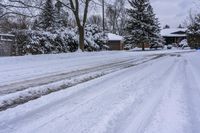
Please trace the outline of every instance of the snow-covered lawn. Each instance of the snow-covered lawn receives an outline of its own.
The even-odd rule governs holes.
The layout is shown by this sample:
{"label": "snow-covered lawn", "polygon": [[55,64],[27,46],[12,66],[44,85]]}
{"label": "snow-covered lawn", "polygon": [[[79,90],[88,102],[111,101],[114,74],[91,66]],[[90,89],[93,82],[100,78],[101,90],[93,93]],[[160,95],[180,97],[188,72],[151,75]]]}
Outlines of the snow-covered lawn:
{"label": "snow-covered lawn", "polygon": [[[8,85],[17,82],[35,78],[48,76],[57,73],[75,71],[83,69],[97,67],[103,65],[131,60],[137,62],[161,54],[165,54],[165,56],[141,63],[138,65],[127,67],[118,71],[114,71],[98,78],[79,84],[64,90],[58,91],[21,105],[0,112],[0,133],[53,133],[57,132],[62,133],[151,133],[200,133],[200,85],[199,81],[200,77],[200,51],[192,52],[176,50],[164,51],[134,52],[110,52],[82,53],[51,55],[28,56],[22,57],[12,57],[0,58],[0,86]],[[94,72],[85,75],[88,76],[99,74]],[[82,78],[79,76],[75,81]],[[113,66],[109,71],[114,70]],[[15,93],[8,95],[17,95]],[[0,98],[8,96],[4,95]]]}

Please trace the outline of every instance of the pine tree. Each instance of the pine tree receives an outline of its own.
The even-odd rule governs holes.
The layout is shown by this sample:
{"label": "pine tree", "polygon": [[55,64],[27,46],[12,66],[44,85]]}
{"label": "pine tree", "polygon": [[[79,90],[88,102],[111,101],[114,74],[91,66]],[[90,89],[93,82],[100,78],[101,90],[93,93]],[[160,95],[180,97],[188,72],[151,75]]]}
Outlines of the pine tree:
{"label": "pine tree", "polygon": [[142,46],[142,50],[145,50],[145,44],[149,44],[150,40],[150,35],[152,28],[151,23],[152,25],[152,17],[148,9],[150,5],[150,4],[149,0],[130,0],[128,1],[131,6],[131,8],[127,11],[129,16],[128,21],[127,28],[128,34],[126,37],[126,42],[127,44],[138,45]]}
{"label": "pine tree", "polygon": [[150,41],[149,39],[150,48],[155,48],[157,49],[159,47],[163,47],[159,45],[162,45],[162,42],[163,40],[160,33],[161,32],[160,23],[158,19],[155,14],[151,5],[149,5],[148,10],[150,15],[149,20],[150,18],[150,23],[149,23],[151,26],[151,30],[149,32],[149,37]]}
{"label": "pine tree", "polygon": [[[0,6],[0,16],[4,15],[3,14],[3,8],[4,7]],[[2,3],[2,0],[0,0],[0,3]]]}
{"label": "pine tree", "polygon": [[38,19],[35,19],[32,26],[32,30],[38,30],[39,24]]}
{"label": "pine tree", "polygon": [[61,21],[61,17],[60,13],[62,8],[62,2],[61,4],[60,0],[57,0],[55,4],[55,26],[56,28],[60,28],[62,26]]}
{"label": "pine tree", "polygon": [[200,35],[200,14],[199,14],[195,16],[194,20],[188,27],[188,33],[191,34],[196,35]]}
{"label": "pine tree", "polygon": [[169,29],[171,27],[169,25],[165,25],[163,28],[164,29]]}
{"label": "pine tree", "polygon": [[184,28],[180,23],[178,27],[179,28]]}
{"label": "pine tree", "polygon": [[[0,31],[1,31],[3,27],[2,23],[2,19],[3,19],[5,18],[1,18],[0,21]],[[4,15],[3,14],[3,9],[0,5],[0,16]],[[0,4],[2,1],[3,0],[0,0]]]}
{"label": "pine tree", "polygon": [[55,22],[55,12],[54,7],[52,1],[53,0],[46,0],[46,1],[45,3],[39,19],[39,27],[44,30],[48,31],[53,30],[55,25],[54,26]]}
{"label": "pine tree", "polygon": [[200,48],[200,39],[199,41],[200,35],[200,14],[197,14],[193,19],[188,27],[188,32],[187,30],[188,38],[189,43],[190,41],[190,46],[193,48]]}
{"label": "pine tree", "polygon": [[[67,18],[63,16],[63,12],[64,12],[62,8],[63,8],[63,6],[61,2],[59,1],[61,0],[57,0],[55,4],[55,27],[59,29],[60,28],[64,26],[66,26],[66,24]],[[66,12],[65,15],[66,16],[68,16]]]}

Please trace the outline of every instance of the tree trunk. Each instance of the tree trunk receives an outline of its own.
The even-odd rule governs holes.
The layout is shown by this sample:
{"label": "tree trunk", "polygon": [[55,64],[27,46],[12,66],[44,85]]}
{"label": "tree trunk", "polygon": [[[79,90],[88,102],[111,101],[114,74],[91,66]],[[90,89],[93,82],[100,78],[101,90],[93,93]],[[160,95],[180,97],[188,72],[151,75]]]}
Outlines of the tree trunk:
{"label": "tree trunk", "polygon": [[145,51],[145,43],[142,43],[142,51]]}
{"label": "tree trunk", "polygon": [[79,28],[79,47],[83,52],[84,50],[84,28],[85,27],[81,26]]}

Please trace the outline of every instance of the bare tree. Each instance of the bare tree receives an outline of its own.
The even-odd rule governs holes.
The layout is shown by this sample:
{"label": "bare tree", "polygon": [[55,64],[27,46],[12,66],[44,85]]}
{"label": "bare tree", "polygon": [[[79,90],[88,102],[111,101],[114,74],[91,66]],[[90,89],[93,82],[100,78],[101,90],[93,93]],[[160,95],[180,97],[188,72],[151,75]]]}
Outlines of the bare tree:
{"label": "bare tree", "polygon": [[127,16],[126,17],[125,1],[126,0],[114,0],[113,4],[106,4],[107,8],[106,9],[106,15],[108,23],[110,28],[109,30],[110,30],[114,33],[116,33],[122,35],[124,34],[125,25]]}
{"label": "bare tree", "polygon": [[[65,6],[69,7],[73,13],[78,27],[79,35],[79,42],[80,48],[83,52],[84,50],[84,37],[85,33],[84,30],[86,23],[88,15],[88,13],[89,5],[92,0],[69,0],[69,5],[65,4]],[[79,13],[81,12],[81,4],[83,8],[83,14]],[[82,18],[80,17],[83,16]]]}
{"label": "bare tree", "polygon": [[89,17],[88,20],[89,25],[90,24],[94,24],[100,27],[103,25],[102,22],[103,21],[101,16],[99,15],[93,15]]}
{"label": "bare tree", "polygon": [[[79,40],[80,48],[83,52],[84,50],[84,36],[85,34],[84,29],[87,21],[89,5],[90,5],[91,1],[95,1],[93,0],[64,0],[61,2],[63,6],[69,8],[67,9],[71,10],[74,17],[75,18],[79,33]],[[9,14],[20,15],[30,17],[35,17],[40,13],[37,13],[39,8],[39,10],[44,10],[42,9],[44,2],[43,0],[28,0],[30,1],[24,0],[8,0],[8,2],[0,2],[0,7],[2,7],[7,10],[6,11],[1,17]],[[56,0],[52,1],[55,2]],[[18,10],[21,9],[23,10]],[[66,15],[68,15],[67,13]],[[36,11],[33,11],[34,10]]]}
{"label": "bare tree", "polygon": [[6,11],[2,14],[1,14],[0,18],[4,17],[5,16],[13,16],[17,15],[24,16],[32,18],[37,16],[38,14],[38,10],[42,10],[43,5],[44,1],[40,0],[27,0],[29,1],[25,0],[6,0],[8,1],[4,1],[0,2],[0,7],[4,9]]}

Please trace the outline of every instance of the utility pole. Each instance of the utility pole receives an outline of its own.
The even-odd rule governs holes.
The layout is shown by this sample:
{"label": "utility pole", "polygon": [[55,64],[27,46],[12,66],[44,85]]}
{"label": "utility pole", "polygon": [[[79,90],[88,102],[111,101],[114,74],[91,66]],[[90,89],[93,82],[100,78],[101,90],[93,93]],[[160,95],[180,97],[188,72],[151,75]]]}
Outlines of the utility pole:
{"label": "utility pole", "polygon": [[104,12],[105,8],[105,4],[104,0],[102,0],[102,14],[103,26],[103,31],[105,34],[105,10]]}

